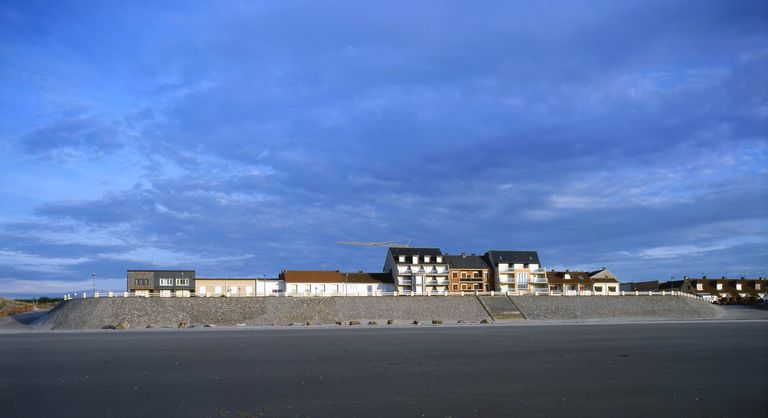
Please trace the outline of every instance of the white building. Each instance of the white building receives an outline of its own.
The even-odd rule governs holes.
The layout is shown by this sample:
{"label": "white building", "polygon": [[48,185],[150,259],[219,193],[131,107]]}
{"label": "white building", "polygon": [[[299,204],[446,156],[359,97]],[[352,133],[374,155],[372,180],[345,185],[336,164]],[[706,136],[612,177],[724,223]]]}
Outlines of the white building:
{"label": "white building", "polygon": [[392,293],[395,289],[390,275],[382,273],[347,273],[336,271],[310,270],[287,270],[280,274],[281,279],[284,283],[286,295],[297,296],[372,296]]}
{"label": "white building", "polygon": [[449,268],[439,248],[397,248],[391,247],[388,251],[384,267],[384,272],[390,275],[398,294],[410,294],[443,293],[449,289]]}
{"label": "white building", "polygon": [[494,281],[496,291],[505,292],[532,293],[538,293],[545,294],[549,292],[549,288],[545,269],[541,267],[538,255],[536,251],[520,251],[492,250],[485,253],[486,259],[491,269]]}

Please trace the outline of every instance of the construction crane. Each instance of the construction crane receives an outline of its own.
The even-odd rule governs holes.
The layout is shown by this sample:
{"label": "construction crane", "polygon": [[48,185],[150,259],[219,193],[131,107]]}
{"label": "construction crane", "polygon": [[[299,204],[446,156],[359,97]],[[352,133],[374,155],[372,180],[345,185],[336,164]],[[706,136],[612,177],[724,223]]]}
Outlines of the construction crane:
{"label": "construction crane", "polygon": [[381,246],[395,248],[411,248],[411,239],[408,239],[406,243],[400,244],[393,241],[375,242],[346,241],[339,241],[336,243],[343,245],[370,246]]}

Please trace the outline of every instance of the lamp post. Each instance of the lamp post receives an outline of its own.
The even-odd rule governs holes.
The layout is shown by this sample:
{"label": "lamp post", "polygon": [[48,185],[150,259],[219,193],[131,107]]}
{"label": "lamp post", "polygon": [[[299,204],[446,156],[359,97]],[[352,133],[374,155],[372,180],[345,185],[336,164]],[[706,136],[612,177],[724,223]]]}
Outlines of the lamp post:
{"label": "lamp post", "polygon": [[94,272],[92,273],[93,285],[93,294],[95,298],[96,292],[96,273]]}

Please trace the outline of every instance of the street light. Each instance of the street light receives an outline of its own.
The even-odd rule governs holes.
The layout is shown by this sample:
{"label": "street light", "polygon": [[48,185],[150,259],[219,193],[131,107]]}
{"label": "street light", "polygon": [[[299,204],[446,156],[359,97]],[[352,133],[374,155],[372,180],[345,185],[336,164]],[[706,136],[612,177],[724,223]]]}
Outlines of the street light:
{"label": "street light", "polygon": [[93,292],[95,298],[96,290],[96,273],[94,272],[92,273],[93,285]]}

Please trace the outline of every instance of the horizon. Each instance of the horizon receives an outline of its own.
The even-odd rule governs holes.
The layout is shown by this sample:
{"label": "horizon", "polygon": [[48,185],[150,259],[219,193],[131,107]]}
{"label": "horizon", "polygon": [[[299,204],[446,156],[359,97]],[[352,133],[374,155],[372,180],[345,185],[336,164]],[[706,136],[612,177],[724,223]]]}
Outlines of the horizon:
{"label": "horizon", "polygon": [[18,297],[55,296],[90,289],[94,271],[100,291],[124,289],[128,269],[193,269],[202,277],[276,277],[283,268],[380,272],[387,252],[384,248],[337,245],[337,241],[412,241],[412,247],[436,247],[449,254],[481,254],[492,248],[537,251],[545,269],[588,271],[608,267],[622,283],[688,277],[767,277],[768,271],[768,4],[763,1],[652,1],[620,4],[608,1],[468,5],[460,2],[347,2],[103,3],[12,1],[0,4],[0,153],[0,296]]}

